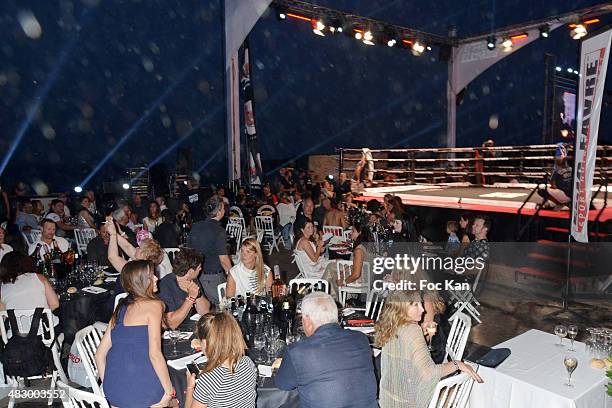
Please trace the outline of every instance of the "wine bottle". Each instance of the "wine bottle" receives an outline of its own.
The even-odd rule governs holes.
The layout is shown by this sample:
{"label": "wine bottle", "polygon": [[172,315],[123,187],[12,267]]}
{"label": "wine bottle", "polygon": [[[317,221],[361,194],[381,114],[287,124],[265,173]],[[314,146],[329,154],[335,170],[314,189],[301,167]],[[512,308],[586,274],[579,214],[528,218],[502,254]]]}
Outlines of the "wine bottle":
{"label": "wine bottle", "polygon": [[285,295],[285,286],[283,282],[280,277],[280,270],[278,265],[274,265],[274,280],[272,284],[272,296],[275,300],[276,299]]}

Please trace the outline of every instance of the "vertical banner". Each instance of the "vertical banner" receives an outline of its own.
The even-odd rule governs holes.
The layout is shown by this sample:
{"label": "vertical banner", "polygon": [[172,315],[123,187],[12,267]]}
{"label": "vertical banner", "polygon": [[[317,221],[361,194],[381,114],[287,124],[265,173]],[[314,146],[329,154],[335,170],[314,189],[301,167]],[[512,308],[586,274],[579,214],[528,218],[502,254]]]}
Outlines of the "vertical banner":
{"label": "vertical banner", "polygon": [[254,106],[254,97],[251,80],[250,48],[247,36],[244,42],[242,48],[243,61],[242,62],[241,79],[240,79],[244,104],[244,132],[246,137],[248,164],[248,181],[251,188],[261,188],[262,170],[258,142],[258,137],[256,129]]}
{"label": "vertical banner", "polygon": [[239,103],[239,72],[238,51],[231,57],[229,68],[226,72],[226,109],[227,113],[226,120],[227,147],[228,157],[228,182],[232,185],[234,181],[240,179],[240,122],[239,118],[240,114]]}
{"label": "vertical banner", "polygon": [[577,124],[575,152],[575,165],[573,190],[571,234],[577,242],[588,243],[588,217],[596,158],[599,121],[604,89],[612,35],[612,29],[584,40],[581,45],[581,58]]}

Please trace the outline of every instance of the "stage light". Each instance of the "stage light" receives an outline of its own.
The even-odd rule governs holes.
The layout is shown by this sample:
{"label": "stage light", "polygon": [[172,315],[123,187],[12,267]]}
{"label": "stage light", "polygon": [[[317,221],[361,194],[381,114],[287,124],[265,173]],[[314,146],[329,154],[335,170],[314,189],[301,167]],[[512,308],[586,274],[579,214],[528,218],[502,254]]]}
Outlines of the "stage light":
{"label": "stage light", "polygon": [[337,26],[337,32],[342,33],[343,32],[343,28],[339,26],[338,28]]}
{"label": "stage light", "polygon": [[74,192],[79,193],[81,193],[83,190],[81,186],[75,186],[74,188]]}
{"label": "stage light", "polygon": [[373,38],[371,31],[366,31],[363,35],[363,43],[367,45],[374,45]]}
{"label": "stage light", "polygon": [[572,68],[568,68],[567,71],[569,73],[573,73],[574,70]]}
{"label": "stage light", "polygon": [[363,35],[361,31],[356,31],[354,37],[356,38],[354,39],[361,40],[363,37]]}
{"label": "stage light", "polygon": [[122,187],[124,190],[128,190],[130,188],[130,184],[126,183],[124,183],[123,182]]}
{"label": "stage light", "polygon": [[417,41],[415,41],[412,45],[411,52],[412,50],[413,55],[418,56],[420,56],[423,52],[425,50],[425,46],[421,44]]}
{"label": "stage light", "polygon": [[579,71],[575,70],[572,72],[576,75],[579,75]]}
{"label": "stage light", "polygon": [[287,18],[286,14],[284,13],[279,13],[278,15],[279,19],[284,20]]}
{"label": "stage light", "polygon": [[528,38],[528,34],[526,33],[522,33],[520,34],[514,35],[510,37],[510,38],[513,43],[518,41],[519,40],[525,39]]}
{"label": "stage light", "polygon": [[395,39],[391,39],[387,41],[387,43],[388,47],[392,47],[396,44],[396,40]]}
{"label": "stage light", "polygon": [[574,29],[570,30],[570,35],[573,39],[578,40],[587,35],[587,31],[586,27],[582,24],[577,24]]}
{"label": "stage light", "polygon": [[496,40],[494,36],[493,37],[492,35],[487,38],[487,47],[490,51],[491,50],[495,49],[496,44]]}
{"label": "stage light", "polygon": [[558,72],[561,72],[562,70],[563,69],[559,66],[558,66],[554,69]]}
{"label": "stage light", "polygon": [[540,36],[542,38],[548,38],[549,36],[550,27],[547,23],[546,25],[544,25],[539,28]]}
{"label": "stage light", "polygon": [[511,39],[507,37],[506,39],[505,37],[501,44],[502,50],[505,52],[511,52],[513,47],[513,43]]}
{"label": "stage light", "polygon": [[427,51],[431,51],[432,49],[432,47],[431,46],[427,46],[426,49]]}
{"label": "stage light", "polygon": [[323,31],[326,27],[324,23],[320,20],[316,21],[314,20],[312,21],[313,31],[314,33],[320,36],[325,36],[325,34],[323,32]]}

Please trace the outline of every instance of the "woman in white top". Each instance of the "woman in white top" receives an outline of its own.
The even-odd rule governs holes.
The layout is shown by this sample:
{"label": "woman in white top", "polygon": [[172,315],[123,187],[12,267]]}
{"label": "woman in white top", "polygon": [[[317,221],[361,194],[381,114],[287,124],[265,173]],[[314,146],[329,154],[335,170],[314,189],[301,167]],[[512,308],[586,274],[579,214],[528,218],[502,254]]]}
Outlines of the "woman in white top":
{"label": "woman in white top", "polygon": [[149,203],[148,210],[148,217],[143,218],[143,224],[144,228],[148,230],[152,235],[156,229],[163,221],[161,214],[160,207],[158,203],[154,201]]}
{"label": "woman in white top", "polygon": [[306,220],[302,227],[298,226],[296,233],[297,242],[296,247],[296,255],[304,270],[304,274],[306,278],[314,278],[318,279],[322,277],[326,268],[330,261],[325,259],[322,255],[324,248],[323,241],[317,236],[316,241],[313,242],[315,235],[315,228],[312,221]]}
{"label": "woman in white top", "polygon": [[59,307],[59,299],[53,288],[44,275],[38,274],[33,259],[20,252],[11,252],[5,256],[0,264],[0,297],[2,309],[34,309],[39,307],[54,310]]}
{"label": "woman in white top", "polygon": [[4,256],[8,253],[13,251],[13,248],[9,245],[4,243],[6,233],[4,229],[0,226],[0,262]]}
{"label": "woman in white top", "polygon": [[226,298],[231,298],[240,295],[244,297],[247,292],[260,295],[264,295],[272,286],[272,275],[269,267],[264,264],[261,248],[258,241],[253,238],[248,238],[243,241],[240,251],[240,262],[231,268],[227,279],[226,294]]}
{"label": "woman in white top", "polygon": [[97,229],[94,221],[93,216],[89,209],[91,203],[88,197],[84,196],[80,199],[80,205],[81,207],[78,212],[78,229],[90,228]]}

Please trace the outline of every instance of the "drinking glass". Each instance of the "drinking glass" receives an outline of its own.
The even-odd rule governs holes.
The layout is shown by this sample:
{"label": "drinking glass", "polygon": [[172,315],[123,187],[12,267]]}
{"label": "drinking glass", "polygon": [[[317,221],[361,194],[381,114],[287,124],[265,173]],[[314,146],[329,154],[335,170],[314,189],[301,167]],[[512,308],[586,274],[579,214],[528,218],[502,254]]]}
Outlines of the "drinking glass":
{"label": "drinking glass", "polygon": [[555,345],[558,347],[563,347],[562,340],[563,338],[567,336],[567,330],[566,326],[561,325],[557,325],[554,329],[554,333],[559,337],[560,341],[558,344]]}
{"label": "drinking glass", "polygon": [[432,345],[432,341],[433,337],[436,333],[437,327],[437,323],[433,322],[429,322],[426,326],[426,331],[428,335],[426,338],[428,347],[428,350],[431,352],[433,350]]}
{"label": "drinking glass", "polygon": [[564,357],[564,364],[566,369],[568,373],[568,381],[565,385],[568,387],[572,387],[574,386],[571,382],[571,378],[572,374],[575,370],[577,368],[578,362],[577,358],[573,355],[569,355]]}
{"label": "drinking glass", "polygon": [[176,347],[177,342],[181,334],[179,330],[169,330],[168,332],[169,338],[172,344],[173,348],[171,354],[171,356],[175,356],[179,355],[179,353]]}
{"label": "drinking glass", "polygon": [[574,347],[574,342],[576,337],[578,333],[578,327],[575,325],[569,325],[567,329],[567,334],[571,341],[570,347],[567,351],[576,351]]}

